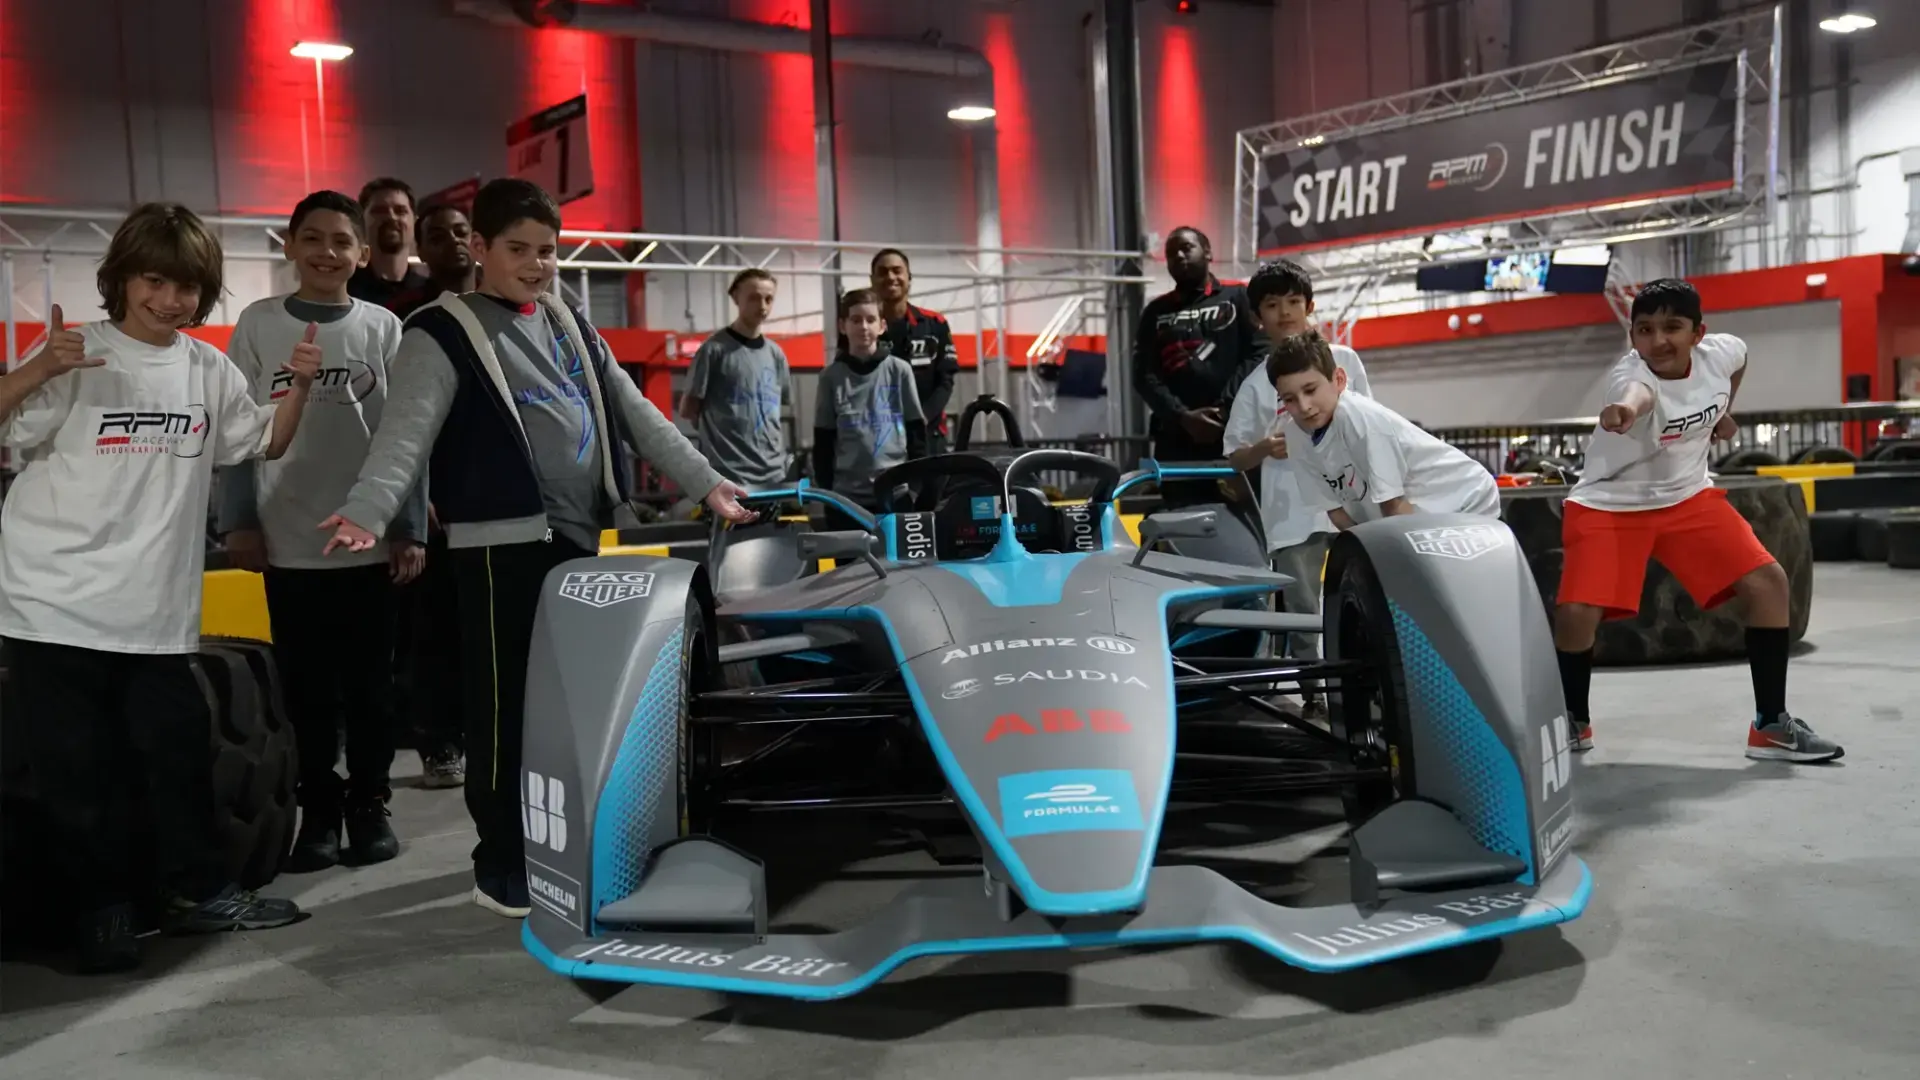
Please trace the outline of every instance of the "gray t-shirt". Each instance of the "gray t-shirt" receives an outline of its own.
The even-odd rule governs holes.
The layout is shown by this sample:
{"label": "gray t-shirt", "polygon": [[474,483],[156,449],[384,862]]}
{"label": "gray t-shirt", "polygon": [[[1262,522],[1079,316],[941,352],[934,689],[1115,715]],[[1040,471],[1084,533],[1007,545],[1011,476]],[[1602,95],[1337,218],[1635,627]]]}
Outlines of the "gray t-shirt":
{"label": "gray t-shirt", "polygon": [[[598,549],[605,498],[601,474],[600,437],[582,366],[585,358],[576,355],[564,333],[537,304],[529,311],[491,297],[470,305],[492,339],[532,452],[550,526],[559,534],[590,551]],[[623,372],[612,371],[608,377],[626,377]]]}
{"label": "gray t-shirt", "polygon": [[833,490],[863,502],[873,497],[875,475],[908,459],[906,423],[924,420],[910,364],[890,353],[864,374],[844,354],[826,367],[818,379],[815,428],[836,430]]}
{"label": "gray t-shirt", "polygon": [[729,327],[705,340],[695,354],[688,375],[687,392],[701,401],[698,428],[705,454],[718,472],[747,487],[776,487],[786,478],[788,449],[782,418],[789,382],[788,360],[779,346],[763,337],[745,338]]}

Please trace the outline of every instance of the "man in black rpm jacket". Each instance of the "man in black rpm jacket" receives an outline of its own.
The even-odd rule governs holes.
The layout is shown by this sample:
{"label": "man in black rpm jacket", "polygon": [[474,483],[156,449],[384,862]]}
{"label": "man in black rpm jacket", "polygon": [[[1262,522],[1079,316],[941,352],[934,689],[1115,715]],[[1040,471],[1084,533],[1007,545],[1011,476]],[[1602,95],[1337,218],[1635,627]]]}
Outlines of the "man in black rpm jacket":
{"label": "man in black rpm jacket", "polygon": [[[1210,272],[1211,241],[1197,229],[1182,226],[1168,236],[1164,254],[1176,288],[1146,303],[1135,336],[1132,383],[1150,410],[1149,430],[1155,458],[1164,464],[1214,462],[1224,457],[1222,441],[1226,408],[1237,388],[1234,380],[1264,345],[1242,284],[1223,284]],[[1161,495],[1169,506],[1217,499],[1212,482],[1164,484]]]}

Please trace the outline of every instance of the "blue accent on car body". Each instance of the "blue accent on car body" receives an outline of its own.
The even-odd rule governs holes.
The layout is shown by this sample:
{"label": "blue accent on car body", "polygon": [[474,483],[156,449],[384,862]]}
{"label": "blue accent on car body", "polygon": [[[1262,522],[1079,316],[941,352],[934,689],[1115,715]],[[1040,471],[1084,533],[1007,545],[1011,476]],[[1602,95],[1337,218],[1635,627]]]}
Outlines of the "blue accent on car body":
{"label": "blue accent on car body", "polygon": [[[591,851],[592,896],[580,898],[589,905],[583,915],[592,920],[603,905],[625,898],[638,886],[650,856],[650,838],[667,789],[676,779],[680,749],[678,720],[681,702],[683,628],[676,627],[664,642],[637,697],[608,774],[594,806]],[[667,802],[669,813],[676,803]]]}
{"label": "blue accent on car body", "polygon": [[1416,621],[1389,598],[1388,604],[1399,642],[1406,685],[1412,694],[1428,703],[1428,720],[1435,737],[1449,746],[1446,760],[1459,777],[1459,803],[1452,808],[1483,848],[1523,859],[1529,868],[1517,881],[1531,885],[1537,872],[1528,824],[1527,788],[1518,764],[1438,649]]}
{"label": "blue accent on car body", "polygon": [[1003,775],[998,784],[1004,833],[1009,837],[1080,831],[1142,831],[1144,826],[1132,772],[1120,769],[1061,769]]}
{"label": "blue accent on car body", "polygon": [[1344,958],[1309,953],[1245,925],[1215,925],[1139,931],[1118,930],[976,939],[932,940],[906,944],[856,978],[837,985],[815,986],[659,970],[645,970],[564,959],[539,940],[530,923],[522,923],[522,945],[550,970],[570,978],[673,986],[685,988],[775,995],[800,1000],[830,1000],[852,996],[872,987],[907,961],[930,956],[1058,949],[1171,945],[1230,941],[1246,944],[1303,969],[1321,974],[1346,971],[1570,921],[1583,914],[1591,899],[1593,875],[1585,863],[1570,854],[1568,862],[1578,867],[1581,878],[1568,903],[1545,911],[1529,911],[1460,929],[1456,933],[1395,943]]}
{"label": "blue accent on car body", "polygon": [[750,492],[743,498],[743,502],[775,501],[789,498],[801,503],[816,502],[835,507],[869,530],[875,527],[876,519],[873,513],[828,489],[812,487],[807,479],[801,478],[792,487],[763,489]]}

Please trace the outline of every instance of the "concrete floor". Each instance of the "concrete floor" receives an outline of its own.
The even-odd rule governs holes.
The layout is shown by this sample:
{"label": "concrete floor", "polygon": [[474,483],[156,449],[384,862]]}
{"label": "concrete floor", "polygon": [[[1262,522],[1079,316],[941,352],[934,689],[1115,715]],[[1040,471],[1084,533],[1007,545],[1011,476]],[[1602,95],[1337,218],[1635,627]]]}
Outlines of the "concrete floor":
{"label": "concrete floor", "polygon": [[[1600,747],[1582,759],[1580,850],[1595,870],[1598,891],[1585,918],[1561,928],[1339,976],[1309,976],[1237,946],[918,961],[865,995],[820,1006],[651,988],[596,993],[550,975],[519,948],[516,926],[466,903],[469,836],[459,792],[400,791],[393,809],[408,850],[386,866],[280,880],[315,916],[283,930],[197,941],[158,941],[138,977],[79,980],[26,962],[0,965],[0,1076],[21,1080],[58,1077],[481,1080],[910,1078],[1419,1078],[1912,1078],[1920,1073],[1920,934],[1911,920],[1920,889],[1920,574],[1864,565],[1819,565],[1813,625],[1792,674],[1793,707],[1852,751],[1837,767],[1751,765],[1740,754],[1751,695],[1745,665],[1600,673],[1595,682]],[[870,882],[819,890],[805,905],[843,912],[872,902]]]}

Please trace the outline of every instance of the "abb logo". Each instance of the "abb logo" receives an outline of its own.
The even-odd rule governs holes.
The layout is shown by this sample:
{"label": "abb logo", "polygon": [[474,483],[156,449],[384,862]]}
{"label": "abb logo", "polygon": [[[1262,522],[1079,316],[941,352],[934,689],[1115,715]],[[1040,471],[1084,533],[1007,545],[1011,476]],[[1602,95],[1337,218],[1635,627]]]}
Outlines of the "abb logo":
{"label": "abb logo", "polygon": [[984,739],[985,743],[991,744],[1003,736],[1014,735],[1030,736],[1042,733],[1060,733],[1082,731],[1101,733],[1130,733],[1132,729],[1123,714],[1116,710],[1097,709],[1088,711],[1084,721],[1075,709],[1044,709],[1040,711],[1040,723],[1038,729],[1023,715],[1010,713],[996,716]]}

